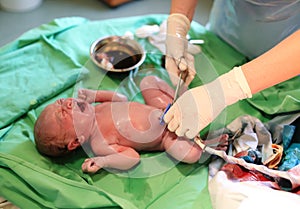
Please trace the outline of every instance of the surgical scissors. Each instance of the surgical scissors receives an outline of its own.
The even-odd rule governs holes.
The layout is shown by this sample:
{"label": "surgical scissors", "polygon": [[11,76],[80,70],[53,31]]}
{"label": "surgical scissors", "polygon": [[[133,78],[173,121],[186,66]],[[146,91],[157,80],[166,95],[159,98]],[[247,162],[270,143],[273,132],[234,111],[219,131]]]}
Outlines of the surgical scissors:
{"label": "surgical scissors", "polygon": [[179,95],[179,91],[181,86],[182,81],[181,83],[183,71],[180,71],[179,78],[175,91],[175,92],[172,104],[174,104],[174,103],[177,99]]}
{"label": "surgical scissors", "polygon": [[[179,76],[179,78],[175,91],[172,103],[169,103],[163,113],[161,117],[160,118],[160,124],[163,125],[164,123],[163,119],[165,115],[173,104],[174,104],[177,99],[179,95],[179,91],[182,83],[183,82],[182,79],[183,71],[180,71]],[[182,56],[179,60],[178,67],[179,69],[179,66],[183,57]]]}

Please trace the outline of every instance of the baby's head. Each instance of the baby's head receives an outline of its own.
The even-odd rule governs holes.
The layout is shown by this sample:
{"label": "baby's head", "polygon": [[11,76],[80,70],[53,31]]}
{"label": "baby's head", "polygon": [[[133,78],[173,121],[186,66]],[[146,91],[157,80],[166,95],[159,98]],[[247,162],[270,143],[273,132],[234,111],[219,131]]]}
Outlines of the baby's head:
{"label": "baby's head", "polygon": [[[36,146],[39,152],[46,155],[51,156],[62,156],[77,148],[81,145],[80,142],[82,142],[88,137],[88,133],[89,127],[93,124],[94,114],[94,110],[91,105],[84,101],[71,98],[66,99],[61,99],[49,105],[42,111],[37,120],[34,127],[34,135]],[[74,129],[76,124],[76,130]]]}
{"label": "baby's head", "polygon": [[65,141],[64,134],[64,130],[63,126],[58,125],[52,116],[53,115],[53,111],[51,110],[51,106],[47,106],[42,112],[38,118],[35,124],[34,129],[34,133],[35,143],[37,148],[40,153],[49,156],[53,156],[55,157],[64,155],[68,153],[69,153],[69,151],[67,147],[67,142]]}

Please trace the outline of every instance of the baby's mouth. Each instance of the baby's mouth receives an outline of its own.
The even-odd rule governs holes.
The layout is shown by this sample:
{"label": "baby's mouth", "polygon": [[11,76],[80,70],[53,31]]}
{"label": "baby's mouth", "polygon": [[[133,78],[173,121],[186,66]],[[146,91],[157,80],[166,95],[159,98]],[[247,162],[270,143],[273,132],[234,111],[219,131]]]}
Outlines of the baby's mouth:
{"label": "baby's mouth", "polygon": [[77,102],[77,106],[78,106],[81,112],[84,112],[86,106],[84,102]]}

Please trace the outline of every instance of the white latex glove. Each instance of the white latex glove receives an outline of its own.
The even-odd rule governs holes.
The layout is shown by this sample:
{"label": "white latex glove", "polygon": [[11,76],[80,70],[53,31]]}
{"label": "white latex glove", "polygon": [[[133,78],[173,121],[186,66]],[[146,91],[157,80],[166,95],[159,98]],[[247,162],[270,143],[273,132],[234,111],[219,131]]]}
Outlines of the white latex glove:
{"label": "white latex glove", "polygon": [[174,13],[169,16],[167,20],[167,25],[166,48],[166,68],[169,74],[171,80],[174,85],[177,85],[179,75],[180,71],[184,71],[183,79],[187,85],[193,80],[196,73],[194,65],[194,58],[192,54],[188,53],[188,41],[186,38],[188,32],[190,28],[190,21],[184,14]]}
{"label": "white latex glove", "polygon": [[220,76],[215,80],[207,84],[188,90],[181,96],[177,100],[166,114],[164,117],[164,121],[168,124],[168,129],[173,132],[174,132],[179,136],[185,136],[191,139],[198,135],[200,131],[213,121],[222,111],[227,106],[233,104],[239,100],[252,97],[251,91],[244,75],[240,67],[235,67],[229,72]]}

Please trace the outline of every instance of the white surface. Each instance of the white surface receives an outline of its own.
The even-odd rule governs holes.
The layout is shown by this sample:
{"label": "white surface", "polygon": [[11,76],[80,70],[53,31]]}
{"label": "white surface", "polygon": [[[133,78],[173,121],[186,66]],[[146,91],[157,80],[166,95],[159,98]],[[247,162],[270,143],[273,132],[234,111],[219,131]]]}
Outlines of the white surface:
{"label": "white surface", "polygon": [[39,7],[42,2],[42,0],[0,0],[0,5],[2,9],[13,12],[21,12],[30,11]]}
{"label": "white surface", "polygon": [[266,186],[264,186],[255,181],[249,182],[235,182],[228,180],[226,174],[222,171],[220,171],[210,180],[209,185],[209,190],[213,206],[214,209],[266,209],[270,208],[275,209],[299,209],[300,201],[300,196],[292,193],[283,191],[275,190]]}

